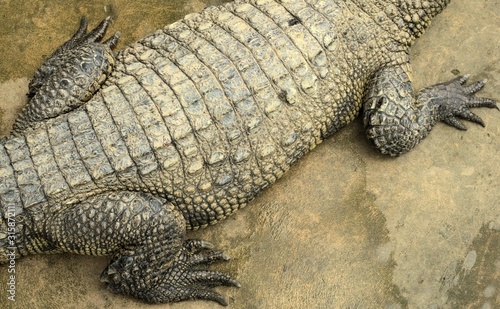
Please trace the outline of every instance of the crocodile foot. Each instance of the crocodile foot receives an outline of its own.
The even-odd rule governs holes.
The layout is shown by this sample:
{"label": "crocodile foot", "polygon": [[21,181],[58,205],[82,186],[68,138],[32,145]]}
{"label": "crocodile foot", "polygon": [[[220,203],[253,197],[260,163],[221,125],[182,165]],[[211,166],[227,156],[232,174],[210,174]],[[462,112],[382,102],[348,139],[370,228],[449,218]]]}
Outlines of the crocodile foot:
{"label": "crocodile foot", "polygon": [[466,85],[467,75],[459,77],[447,82],[437,84],[423,89],[415,95],[411,81],[411,70],[409,62],[401,65],[385,67],[376,73],[368,85],[364,100],[364,121],[367,137],[380,152],[394,156],[398,156],[409,151],[428,135],[437,122],[442,121],[461,130],[466,130],[465,126],[457,119],[460,118],[474,122],[484,126],[484,122],[481,118],[470,111],[471,108],[498,108],[494,99],[476,97],[475,94],[485,86],[485,80]]}
{"label": "crocodile foot", "polygon": [[228,256],[221,251],[214,250],[212,244],[199,240],[186,240],[186,226],[184,216],[168,201],[147,193],[128,191],[112,191],[100,193],[66,207],[57,205],[54,212],[47,215],[45,223],[33,233],[41,237],[19,249],[23,252],[41,253],[68,252],[91,255],[113,255],[109,264],[100,277],[112,292],[128,295],[150,303],[162,303],[201,299],[214,301],[223,305],[227,304],[223,297],[211,288],[219,286],[234,286],[239,287],[239,283],[226,274],[208,270],[208,265],[229,260]]}
{"label": "crocodile foot", "polygon": [[[111,21],[110,17],[105,18],[97,27],[88,33],[87,32],[88,23],[85,17],[82,17],[81,19],[79,28],[69,40],[63,44],[48,57],[42,65],[38,68],[30,82],[29,87],[28,97],[31,99],[46,82],[50,75],[59,67],[65,63],[67,58],[71,51],[75,51],[85,45],[99,42],[104,36]],[[103,43],[111,48],[115,46],[118,40],[120,34],[116,33]]]}
{"label": "crocodile foot", "polygon": [[476,97],[473,95],[483,88],[487,80],[484,80],[475,82],[470,85],[464,85],[468,79],[469,75],[464,75],[447,82],[435,85],[422,90],[419,97],[419,100],[430,102],[434,100],[438,107],[437,115],[440,115],[440,120],[460,130],[467,130],[467,127],[458,120],[457,117],[466,120],[485,126],[484,121],[477,115],[470,111],[470,108],[478,108],[482,107],[493,108],[498,108],[494,99]]}
{"label": "crocodile foot", "polygon": [[239,283],[227,274],[207,270],[206,266],[210,264],[229,260],[229,256],[221,251],[213,250],[213,245],[205,241],[197,240],[186,240],[179,253],[168,266],[151,270],[146,278],[137,278],[133,284],[134,288],[130,290],[131,285],[123,281],[130,281],[138,265],[133,265],[133,257],[122,255],[112,260],[101,276],[101,281],[106,282],[110,290],[116,293],[128,294],[151,303],[166,303],[200,299],[214,301],[226,307],[227,301],[218,293],[211,288],[218,286],[231,286],[240,287]]}
{"label": "crocodile foot", "polygon": [[36,72],[29,85],[28,96],[30,100],[18,116],[14,124],[12,134],[17,134],[48,118],[53,118],[77,108],[90,99],[101,86],[113,69],[114,63],[114,56],[112,49],[116,44],[119,37],[118,32],[105,41],[100,43],[110,22],[109,17],[104,20],[93,30],[87,33],[87,22],[83,17],[80,26],[72,38],[57,49],[41,66]]}

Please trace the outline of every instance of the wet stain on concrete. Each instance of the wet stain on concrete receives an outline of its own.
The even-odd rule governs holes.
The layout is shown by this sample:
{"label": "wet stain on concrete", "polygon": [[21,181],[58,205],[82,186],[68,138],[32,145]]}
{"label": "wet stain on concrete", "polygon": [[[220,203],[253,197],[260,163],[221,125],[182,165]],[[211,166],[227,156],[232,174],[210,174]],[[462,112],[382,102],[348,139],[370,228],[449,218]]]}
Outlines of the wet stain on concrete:
{"label": "wet stain on concrete", "polygon": [[469,248],[468,247],[464,258],[456,263],[454,271],[452,275],[447,277],[443,276],[442,281],[443,285],[447,285],[451,288],[448,292],[449,298],[448,304],[453,308],[483,308],[485,309],[494,308],[500,304],[500,257],[498,253],[500,246],[500,218],[495,222],[491,222],[483,226]]}

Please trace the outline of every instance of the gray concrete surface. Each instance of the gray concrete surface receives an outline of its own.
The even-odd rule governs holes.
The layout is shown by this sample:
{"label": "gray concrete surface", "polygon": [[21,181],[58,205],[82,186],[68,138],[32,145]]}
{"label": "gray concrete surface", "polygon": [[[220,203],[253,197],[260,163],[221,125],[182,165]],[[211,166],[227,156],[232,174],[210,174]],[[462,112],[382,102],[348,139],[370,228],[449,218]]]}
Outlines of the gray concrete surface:
{"label": "gray concrete surface", "polygon": [[[230,308],[500,308],[500,112],[492,110],[476,110],[486,123],[486,129],[468,122],[469,131],[463,132],[441,124],[413,152],[396,159],[383,157],[371,149],[364,137],[361,122],[357,121],[328,140],[300,161],[277,183],[243,210],[221,224],[189,235],[211,241],[233,257],[232,262],[215,267],[232,273],[241,281],[242,289],[222,288],[218,290],[229,299]],[[81,15],[86,15],[93,25],[110,13],[115,19],[111,31],[122,30],[122,46],[187,13],[201,9],[205,4],[198,0],[181,1],[174,6],[173,1],[153,1],[146,5],[131,1],[19,1],[0,1],[0,106],[2,133],[7,130],[16,111],[23,102],[28,80],[42,59],[72,34]],[[470,73],[473,80],[486,78],[490,81],[480,95],[500,99],[500,1],[496,0],[453,1],[412,49],[415,87],[419,88],[452,78],[459,73]],[[110,294],[98,280],[109,258],[69,255],[30,256],[17,262],[16,303],[7,300],[6,286],[8,274],[5,266],[0,267],[0,308],[220,308],[216,304],[200,302],[148,306],[129,298]]]}

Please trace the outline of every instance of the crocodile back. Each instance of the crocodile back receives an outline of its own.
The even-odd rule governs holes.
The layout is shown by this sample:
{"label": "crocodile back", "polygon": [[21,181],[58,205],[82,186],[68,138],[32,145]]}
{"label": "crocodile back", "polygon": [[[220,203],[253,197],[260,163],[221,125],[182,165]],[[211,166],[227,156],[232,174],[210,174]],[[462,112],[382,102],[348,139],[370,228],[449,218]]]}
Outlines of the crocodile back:
{"label": "crocodile back", "polygon": [[74,111],[46,121],[25,133],[25,139],[47,200],[77,201],[98,192],[114,190],[130,190],[143,191],[167,198],[184,214],[189,228],[198,228],[218,221],[245,205],[263,189],[276,181],[297,160],[328,136],[353,120],[359,114],[364,85],[371,74],[382,65],[400,60],[393,56],[399,52],[405,53],[370,16],[350,1],[286,1],[259,0],[255,1],[240,1],[206,9],[201,14],[193,14],[146,37],[118,54],[115,69],[102,88],[90,101]]}

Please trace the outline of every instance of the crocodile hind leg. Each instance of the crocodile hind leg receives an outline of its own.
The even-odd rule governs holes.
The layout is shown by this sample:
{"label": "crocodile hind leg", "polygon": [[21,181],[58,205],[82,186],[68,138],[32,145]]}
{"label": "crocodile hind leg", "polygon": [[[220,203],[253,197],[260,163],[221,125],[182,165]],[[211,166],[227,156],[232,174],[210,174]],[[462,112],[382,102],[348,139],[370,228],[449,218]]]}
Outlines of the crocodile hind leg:
{"label": "crocodile hind leg", "polygon": [[109,24],[109,17],[92,31],[87,34],[87,21],[82,17],[80,27],[73,37],[54,52],[36,72],[30,83],[28,95],[30,100],[18,116],[13,127],[14,135],[42,120],[55,117],[79,106],[90,99],[111,72],[114,64],[114,56],[111,49],[116,45],[120,33],[115,34],[103,43],[98,42],[102,39]]}
{"label": "crocodile hind leg", "polygon": [[465,126],[456,117],[477,123],[484,126],[482,119],[470,111],[470,108],[482,107],[497,108],[495,100],[473,96],[484,86],[485,81],[476,82],[466,87],[467,76],[462,76],[451,81],[434,85],[423,89],[415,95],[413,89],[410,77],[411,72],[409,64],[387,67],[377,72],[372,80],[364,99],[364,123],[367,136],[374,146],[383,153],[393,156],[397,156],[410,150],[429,134],[432,128],[439,120],[465,131]]}
{"label": "crocodile hind leg", "polygon": [[117,293],[129,295],[153,303],[175,302],[192,299],[203,299],[215,301],[221,304],[226,305],[224,298],[211,289],[218,285],[239,286],[229,275],[205,269],[207,265],[216,262],[225,261],[230,258],[221,251],[212,250],[212,244],[199,240],[185,240],[185,222],[183,217],[169,202],[145,193],[120,191],[121,192],[103,193],[90,197],[84,201],[70,205],[44,219],[38,235],[43,235],[50,252],[69,252],[90,255],[113,255],[112,260],[101,276],[101,281],[105,282],[110,290]]}

